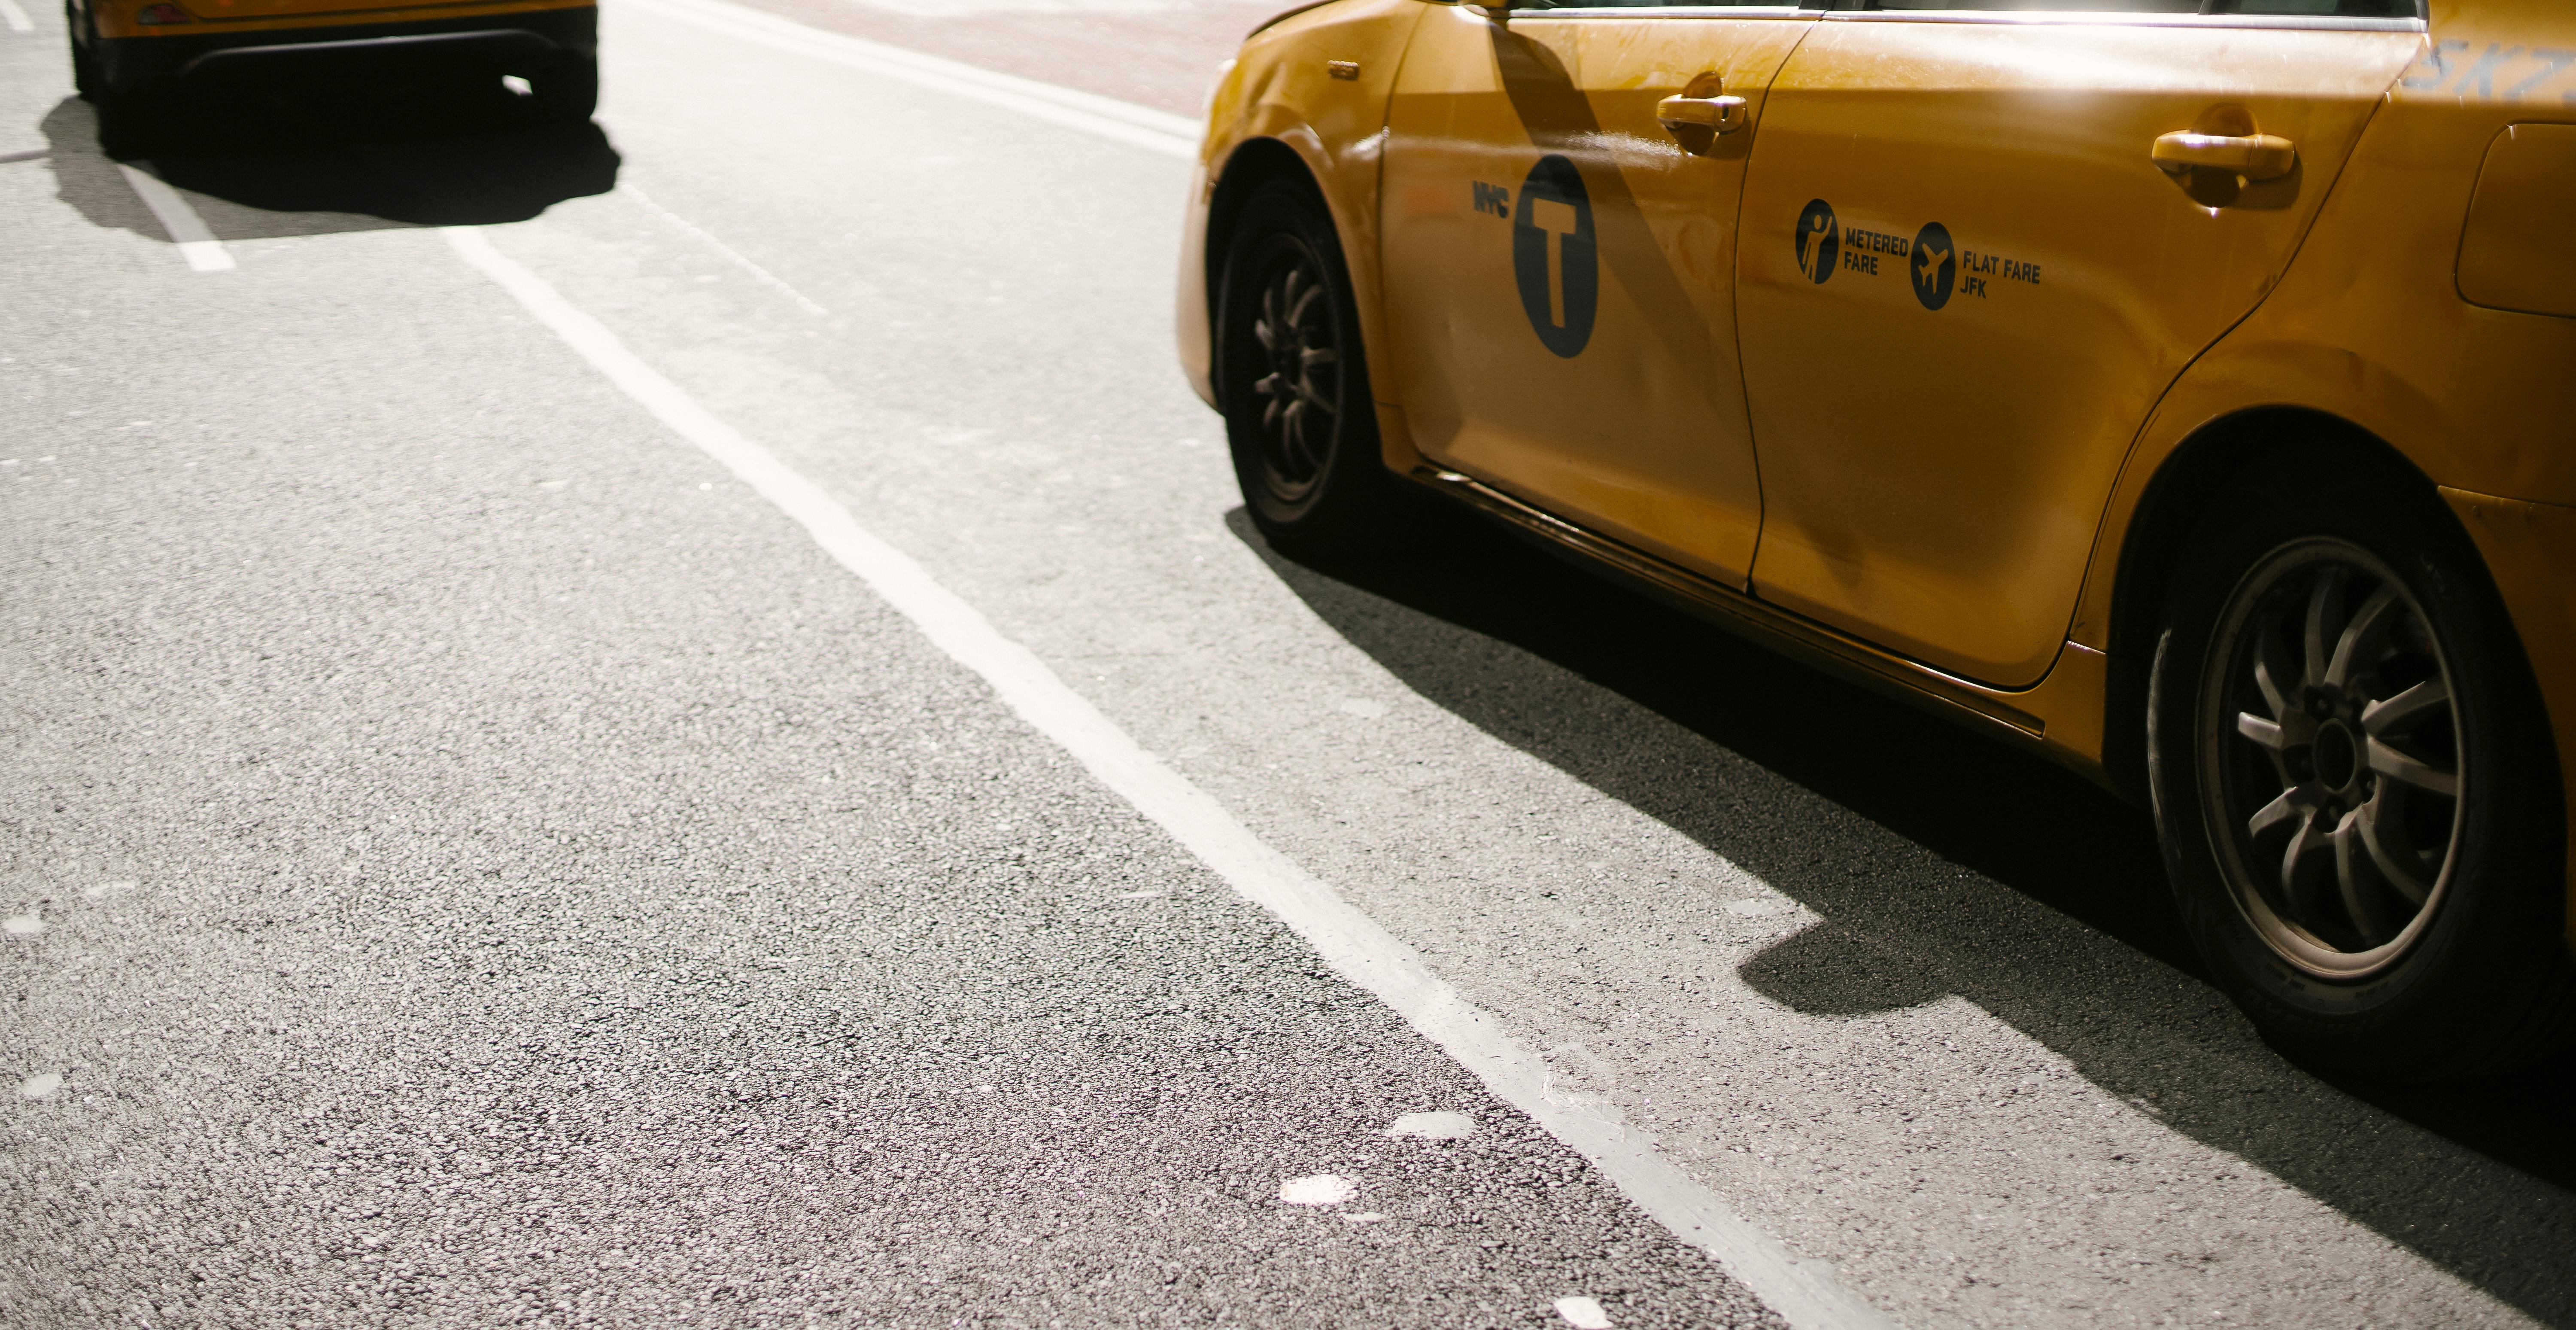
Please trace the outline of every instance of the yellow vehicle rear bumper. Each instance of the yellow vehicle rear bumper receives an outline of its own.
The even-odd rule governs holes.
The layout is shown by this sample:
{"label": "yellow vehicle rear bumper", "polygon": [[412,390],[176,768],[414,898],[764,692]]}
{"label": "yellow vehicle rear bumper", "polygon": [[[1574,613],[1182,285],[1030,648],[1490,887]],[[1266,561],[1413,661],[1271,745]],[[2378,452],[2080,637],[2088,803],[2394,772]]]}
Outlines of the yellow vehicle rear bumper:
{"label": "yellow vehicle rear bumper", "polygon": [[289,63],[317,66],[326,62],[352,73],[398,64],[478,65],[509,73],[519,63],[566,50],[587,55],[596,48],[596,5],[589,0],[510,0],[506,2],[355,9],[147,26],[132,21],[143,5],[121,1],[93,5],[89,16],[97,34],[88,44],[104,81],[119,91]]}
{"label": "yellow vehicle rear bumper", "polygon": [[137,23],[135,17],[152,4],[151,0],[95,0],[88,6],[97,37],[108,39],[182,40],[222,33],[294,33],[317,28],[368,29],[380,26],[405,26],[450,19],[475,19],[595,8],[595,0],[484,0],[480,3],[419,4],[367,4],[360,0],[326,10],[235,15],[219,0],[180,0],[178,6],[198,20],[194,23],[154,26]]}

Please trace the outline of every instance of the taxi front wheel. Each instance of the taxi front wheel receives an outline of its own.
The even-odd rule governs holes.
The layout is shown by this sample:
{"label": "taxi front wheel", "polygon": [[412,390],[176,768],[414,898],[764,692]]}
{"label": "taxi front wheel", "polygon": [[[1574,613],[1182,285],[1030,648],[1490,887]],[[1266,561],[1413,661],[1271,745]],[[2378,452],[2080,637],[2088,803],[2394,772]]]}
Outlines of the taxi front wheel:
{"label": "taxi front wheel", "polygon": [[531,108],[540,120],[552,124],[586,124],[595,115],[599,84],[596,54],[566,51],[560,52],[529,78]]}
{"label": "taxi front wheel", "polygon": [[2471,546],[2436,502],[2322,451],[2285,456],[2225,492],[2204,519],[2179,567],[2151,675],[2148,742],[2156,819],[2183,918],[2213,975],[2276,1046],[2305,1061],[2381,1080],[2422,1081],[2504,1070],[2563,1044],[2576,989],[2565,943],[2564,808],[2538,692]]}
{"label": "taxi front wheel", "polygon": [[1216,314],[1220,395],[1233,462],[1249,516],[1272,545],[1297,554],[1354,553],[1370,545],[1380,529],[1388,482],[1384,472],[1352,291],[1335,228],[1320,198],[1300,181],[1281,179],[1259,186],[1243,205],[1225,250]]}

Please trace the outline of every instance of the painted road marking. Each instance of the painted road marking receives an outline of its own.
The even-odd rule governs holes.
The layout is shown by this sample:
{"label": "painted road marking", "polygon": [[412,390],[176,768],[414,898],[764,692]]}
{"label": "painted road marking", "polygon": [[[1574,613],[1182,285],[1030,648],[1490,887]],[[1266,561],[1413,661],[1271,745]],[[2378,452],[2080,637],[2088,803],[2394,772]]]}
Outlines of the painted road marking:
{"label": "painted road marking", "polygon": [[464,260],[496,282],[632,399],[806,529],[813,540],[956,661],[984,678],[1009,708],[1178,841],[1244,897],[1275,915],[1307,941],[1340,976],[1378,997],[1487,1085],[1601,1170],[1641,1209],[1683,1240],[1705,1251],[1798,1330],[1892,1330],[1893,1323],[1841,1283],[1827,1262],[1799,1259],[1594,1100],[1553,1085],[1547,1064],[1429,968],[1414,950],[1256,835],[1219,802],[1150,753],[1045,665],[909,557],[864,528],[835,499],[716,417],[626,348],[616,336],[471,228],[449,227],[443,233]]}
{"label": "painted road marking", "polygon": [[1555,1310],[1573,1330],[1610,1330],[1613,1323],[1595,1298],[1581,1296],[1557,1298],[1553,1304]]}
{"label": "painted road marking", "polygon": [[1278,1188],[1277,1199],[1285,1204],[1316,1207],[1340,1205],[1356,1198],[1358,1188],[1351,1179],[1336,1174],[1321,1174],[1283,1180]]}
{"label": "painted road marking", "polygon": [[746,270],[758,280],[782,293],[815,315],[828,317],[828,310],[764,268],[703,229],[663,208],[641,190],[628,182],[622,180],[614,187],[674,227],[696,238]]}
{"label": "painted road marking", "polygon": [[1190,118],[1110,98],[1004,74],[902,48],[817,29],[719,0],[620,0],[641,9],[750,42],[1018,111],[1042,120],[1188,160],[1196,158],[1202,126]]}
{"label": "painted road marking", "polygon": [[22,7],[13,0],[0,0],[0,22],[5,22],[9,29],[16,32],[33,32],[34,26],[30,17]]}
{"label": "painted road marking", "polygon": [[119,162],[118,168],[134,191],[163,226],[192,270],[203,272],[231,270],[236,266],[232,255],[212,233],[186,199],[163,181],[130,165]]}
{"label": "painted road marking", "polygon": [[1463,1139],[1474,1134],[1476,1127],[1475,1120],[1467,1114],[1443,1111],[1411,1112],[1398,1116],[1385,1131],[1386,1136],[1411,1137],[1429,1140],[1448,1140]]}

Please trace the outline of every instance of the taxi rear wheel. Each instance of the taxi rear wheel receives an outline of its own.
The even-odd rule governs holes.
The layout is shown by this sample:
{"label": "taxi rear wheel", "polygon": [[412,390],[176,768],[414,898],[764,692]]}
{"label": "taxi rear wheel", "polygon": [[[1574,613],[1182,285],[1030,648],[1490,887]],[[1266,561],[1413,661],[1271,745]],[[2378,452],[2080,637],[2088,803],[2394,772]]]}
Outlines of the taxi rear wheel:
{"label": "taxi rear wheel", "polygon": [[2386,481],[2321,454],[2287,457],[2240,482],[2217,501],[2183,557],[2152,672],[2149,745],[2156,818],[2182,915],[2213,975],[2276,1046],[2313,1063],[2380,1079],[2425,1080],[2499,1070],[2564,1042],[2575,988],[2565,944],[2564,808],[2537,691],[2467,542],[2428,496],[2409,503]]}
{"label": "taxi rear wheel", "polygon": [[[94,101],[99,84],[95,59],[88,41],[75,36],[67,39],[76,94],[82,99]],[[69,1],[65,0],[64,13],[67,34],[82,32],[82,18]]]}
{"label": "taxi rear wheel", "polygon": [[1336,231],[1320,199],[1303,182],[1282,179],[1260,186],[1244,203],[1225,251],[1217,310],[1219,391],[1235,470],[1250,518],[1273,545],[1296,552],[1327,555],[1364,550],[1377,536],[1387,488],[1354,302]]}
{"label": "taxi rear wheel", "polygon": [[103,83],[93,96],[98,128],[98,141],[103,154],[114,159],[130,159],[148,155],[162,129],[162,98],[156,90],[148,88],[120,89]]}

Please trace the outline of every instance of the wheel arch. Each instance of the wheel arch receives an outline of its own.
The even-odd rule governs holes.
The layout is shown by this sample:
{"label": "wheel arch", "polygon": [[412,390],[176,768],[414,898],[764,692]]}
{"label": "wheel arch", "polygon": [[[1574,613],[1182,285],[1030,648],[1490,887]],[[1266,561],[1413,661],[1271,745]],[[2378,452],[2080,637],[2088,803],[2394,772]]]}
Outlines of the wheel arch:
{"label": "wheel arch", "polygon": [[1226,410],[1219,350],[1223,271],[1244,204],[1264,186],[1283,179],[1296,183],[1324,206],[1326,216],[1332,220],[1347,261],[1349,243],[1344,226],[1308,162],[1297,149],[1276,136],[1248,136],[1228,150],[1207,191],[1206,220],[1202,230],[1197,281],[1208,350],[1205,399],[1221,413]]}
{"label": "wheel arch", "polygon": [[1378,244],[1380,166],[1389,107],[1411,35],[1429,6],[1417,0],[1334,0],[1296,9],[1256,29],[1218,81],[1206,110],[1208,127],[1192,189],[1177,313],[1184,370],[1201,397],[1220,409],[1209,348],[1224,256],[1241,205],[1255,189],[1286,174],[1301,178],[1323,205],[1333,227],[1358,313],[1363,351],[1373,384],[1391,383],[1380,303]]}
{"label": "wheel arch", "polygon": [[2436,484],[2415,462],[2374,432],[2330,412],[2301,405],[2269,405],[2241,409],[2202,423],[2165,453],[2143,484],[2122,528],[2102,642],[2110,661],[2103,762],[2118,789],[2142,798],[2146,789],[2145,723],[2148,674],[2176,568],[2214,498],[2239,479],[2285,451],[2316,450],[2369,467],[2394,492],[2402,493],[2456,539],[2455,551],[2486,573],[2485,563]]}
{"label": "wheel arch", "polygon": [[[1231,150],[1216,177],[1210,200],[1203,252],[1203,287],[1210,327],[1214,327],[1221,291],[1222,267],[1244,204],[1261,186],[1280,179],[1297,180],[1333,213],[1315,174],[1297,150],[1278,137],[1249,137]],[[1343,247],[1347,256],[1348,238],[1343,236]]]}

